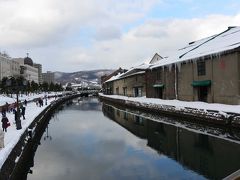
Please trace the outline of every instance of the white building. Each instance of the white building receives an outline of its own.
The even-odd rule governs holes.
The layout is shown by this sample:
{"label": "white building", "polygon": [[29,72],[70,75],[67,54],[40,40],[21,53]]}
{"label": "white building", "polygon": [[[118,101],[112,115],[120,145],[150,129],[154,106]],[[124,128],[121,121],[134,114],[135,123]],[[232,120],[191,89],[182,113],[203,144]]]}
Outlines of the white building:
{"label": "white building", "polygon": [[25,58],[16,58],[13,60],[20,63],[20,75],[24,77],[27,80],[31,82],[32,81],[36,82],[34,83],[39,83],[39,79],[38,68],[33,67],[33,62],[31,58],[27,57]]}
{"label": "white building", "polygon": [[20,63],[16,61],[15,62],[12,58],[0,55],[0,79],[1,81],[3,77],[9,77],[11,76],[16,77],[20,75]]}

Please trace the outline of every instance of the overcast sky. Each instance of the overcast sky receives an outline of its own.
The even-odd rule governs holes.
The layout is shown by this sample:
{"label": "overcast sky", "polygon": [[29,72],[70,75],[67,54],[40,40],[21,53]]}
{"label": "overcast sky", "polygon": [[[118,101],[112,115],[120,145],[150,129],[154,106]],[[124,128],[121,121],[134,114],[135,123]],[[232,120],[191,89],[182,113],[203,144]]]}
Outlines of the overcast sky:
{"label": "overcast sky", "polygon": [[0,0],[0,15],[1,19],[0,28],[0,50],[5,51],[12,57],[25,57],[27,52],[34,62],[41,63],[44,70],[71,72],[75,71],[108,68],[114,69],[120,67],[128,68],[133,66],[150,60],[154,53],[164,54],[169,50],[180,48],[188,42],[200,39],[220,32],[224,30],[229,26],[240,26],[240,0],[200,0],[196,1],[192,0]]}

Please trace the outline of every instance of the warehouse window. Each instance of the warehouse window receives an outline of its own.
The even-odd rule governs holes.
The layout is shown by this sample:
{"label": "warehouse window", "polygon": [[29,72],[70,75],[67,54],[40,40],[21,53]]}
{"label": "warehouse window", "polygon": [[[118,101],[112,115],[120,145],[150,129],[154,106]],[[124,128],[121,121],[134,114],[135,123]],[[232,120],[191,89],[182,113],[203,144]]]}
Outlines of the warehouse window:
{"label": "warehouse window", "polygon": [[206,66],[205,61],[199,61],[198,60],[197,65],[198,76],[201,76],[206,75]]}

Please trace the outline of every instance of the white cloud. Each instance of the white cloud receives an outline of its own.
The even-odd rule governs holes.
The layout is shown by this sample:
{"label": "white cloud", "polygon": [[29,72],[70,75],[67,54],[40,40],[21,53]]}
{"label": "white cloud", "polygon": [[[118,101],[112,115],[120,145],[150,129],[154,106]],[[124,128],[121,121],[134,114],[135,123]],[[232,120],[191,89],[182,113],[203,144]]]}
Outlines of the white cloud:
{"label": "white cloud", "polygon": [[41,0],[37,1],[27,0],[12,0],[10,1],[0,1],[0,18],[1,16],[0,32],[1,46],[42,46],[52,44],[56,41],[60,41],[64,38],[68,38],[66,36],[69,31],[73,31],[78,29],[83,26],[87,26],[98,27],[100,23],[106,25],[104,26],[116,25],[132,21],[142,16],[144,13],[153,2],[147,3],[149,1],[143,0],[139,1],[133,0],[130,4],[126,0],[120,3],[116,3],[116,1],[110,0],[99,1],[97,0],[67,0],[69,1],[61,0]]}
{"label": "white cloud", "polygon": [[106,26],[104,27],[98,28],[96,32],[95,39],[98,40],[104,40],[119,39],[121,36],[121,32],[120,28],[113,26]]}
{"label": "white cloud", "polygon": [[201,18],[189,19],[180,19],[158,20],[150,20],[139,26],[122,35],[121,39],[105,41],[103,42],[95,42],[94,46],[90,50],[86,49],[80,49],[75,51],[80,53],[84,52],[89,55],[88,57],[89,63],[91,68],[97,68],[102,66],[107,67],[116,67],[122,66],[128,68],[134,65],[139,64],[146,60],[148,57],[149,61],[156,51],[157,52],[166,56],[168,51],[177,49],[183,47],[186,43],[200,39],[220,32],[226,30],[228,26],[239,25],[240,19],[240,14],[234,16],[212,15],[205,17]]}
{"label": "white cloud", "polygon": [[[153,0],[125,0],[121,1],[111,0],[70,0],[66,1],[62,0],[43,0],[39,1],[25,0],[9,0],[11,1],[0,0],[0,15],[1,19],[0,28],[0,48],[9,52],[13,56],[22,56],[28,50],[34,60],[43,64],[43,69],[47,70],[76,71],[84,69],[117,68],[120,66],[127,68],[140,63],[149,59],[157,52],[164,55],[170,50],[181,48],[185,43],[218,33],[224,30],[229,26],[239,25],[240,19],[240,13],[233,16],[221,15],[211,15],[200,18],[170,19],[149,19],[147,15],[149,11],[161,1]],[[79,34],[82,29],[92,29],[91,35]],[[83,39],[78,40],[79,36]]]}

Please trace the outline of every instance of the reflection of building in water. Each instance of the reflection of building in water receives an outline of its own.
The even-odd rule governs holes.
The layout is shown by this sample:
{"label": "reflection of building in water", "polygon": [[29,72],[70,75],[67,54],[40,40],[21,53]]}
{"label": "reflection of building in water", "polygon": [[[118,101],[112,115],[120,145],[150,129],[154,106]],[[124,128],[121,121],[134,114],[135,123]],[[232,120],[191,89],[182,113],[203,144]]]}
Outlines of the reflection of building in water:
{"label": "reflection of building in water", "polygon": [[112,107],[103,105],[103,110],[104,114],[110,118],[115,121],[122,126],[127,129],[134,134],[141,138],[146,138],[147,132],[147,128],[145,119],[139,116],[134,115],[118,109],[116,109]]}
{"label": "reflection of building in water", "polygon": [[73,104],[71,104],[70,108],[73,109],[84,111],[88,111],[90,110],[97,111],[101,111],[101,107],[102,108],[100,103],[99,103],[97,98],[95,97],[85,97],[87,98],[80,97],[82,98],[77,98],[72,100]]}
{"label": "reflection of building in water", "polygon": [[148,145],[159,152],[159,153],[164,154],[173,159],[177,161],[183,165],[211,179],[221,179],[234,172],[240,168],[240,144],[206,135],[197,133],[172,125],[166,124],[159,122],[153,121],[146,119],[140,117],[112,107],[103,104],[103,111],[105,115],[115,121],[119,124],[127,129],[134,134],[142,138],[146,138],[148,141]]}
{"label": "reflection of building in water", "polygon": [[207,177],[217,179],[221,179],[232,173],[240,168],[240,144],[230,142],[225,140],[202,134],[196,133],[171,125],[164,124],[157,122],[152,121],[148,120],[148,145],[166,155],[171,157],[178,161],[183,165],[188,167],[201,174]]}
{"label": "reflection of building in water", "polygon": [[176,137],[177,139],[176,131],[176,127],[170,125],[166,126],[162,123],[157,122],[153,121],[148,121],[148,136],[147,134],[148,144],[149,146],[166,155],[174,159],[177,159],[177,142]]}

